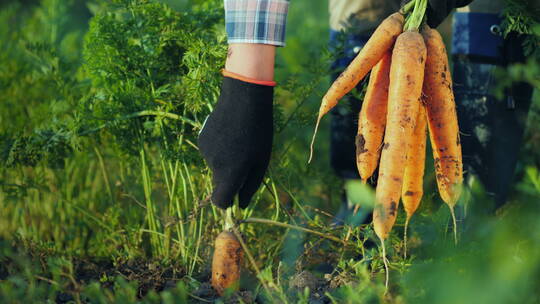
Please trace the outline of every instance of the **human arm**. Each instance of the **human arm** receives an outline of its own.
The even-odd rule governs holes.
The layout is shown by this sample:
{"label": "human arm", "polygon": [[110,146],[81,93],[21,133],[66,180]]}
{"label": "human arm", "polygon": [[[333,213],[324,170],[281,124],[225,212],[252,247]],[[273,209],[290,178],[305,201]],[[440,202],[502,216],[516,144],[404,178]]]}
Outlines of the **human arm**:
{"label": "human arm", "polygon": [[220,96],[199,137],[199,148],[208,165],[213,172],[213,184],[212,203],[221,208],[229,208],[238,194],[240,207],[245,208],[263,180],[270,158],[273,135],[273,117],[272,113],[274,78],[275,47],[284,45],[285,24],[288,5],[288,1],[280,0],[225,0],[226,24],[229,46]]}
{"label": "human arm", "polygon": [[246,77],[263,81],[274,81],[274,69],[276,46],[265,44],[239,43],[234,43],[229,45],[227,57],[225,65],[225,70]]}

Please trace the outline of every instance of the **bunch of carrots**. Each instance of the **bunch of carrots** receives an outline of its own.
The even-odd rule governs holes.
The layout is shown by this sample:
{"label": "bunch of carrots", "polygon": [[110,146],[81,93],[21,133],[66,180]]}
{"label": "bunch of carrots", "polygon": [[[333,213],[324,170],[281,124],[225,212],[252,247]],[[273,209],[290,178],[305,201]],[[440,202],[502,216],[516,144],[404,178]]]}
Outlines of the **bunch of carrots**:
{"label": "bunch of carrots", "polygon": [[426,125],[429,130],[439,193],[441,197],[450,208],[454,224],[454,238],[457,239],[455,218],[453,209],[459,197],[462,180],[462,158],[458,124],[447,55],[441,34],[424,24],[427,0],[412,0],[402,10],[389,16],[381,23],[353,61],[334,82],[322,100],[312,141],[310,159],[313,155],[313,143],[321,118],[328,112],[371,71],[368,86],[359,116],[356,149],[357,168],[364,182],[373,175],[375,169],[379,167],[376,191],[376,199],[373,217],[374,230],[382,242],[384,261],[387,268],[384,244],[395,222],[400,197],[406,212],[405,239],[409,220],[418,207],[422,198],[426,142]]}

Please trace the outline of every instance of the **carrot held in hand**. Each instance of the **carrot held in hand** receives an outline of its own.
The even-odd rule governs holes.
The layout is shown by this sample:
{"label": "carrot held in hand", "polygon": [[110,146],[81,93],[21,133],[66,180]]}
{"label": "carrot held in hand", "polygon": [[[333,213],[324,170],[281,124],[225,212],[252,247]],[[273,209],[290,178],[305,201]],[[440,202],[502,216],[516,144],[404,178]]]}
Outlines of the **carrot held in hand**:
{"label": "carrot held in hand", "polygon": [[356,159],[358,171],[362,180],[365,182],[374,172],[378,164],[381,145],[383,139],[386,123],[389,82],[389,77],[391,62],[391,52],[387,52],[371,72],[369,82],[366,93],[359,116],[358,127],[358,131],[356,137]]}
{"label": "carrot held in hand", "polygon": [[450,208],[454,225],[454,238],[457,243],[456,221],[453,209],[460,195],[463,171],[461,145],[451,78],[446,50],[441,35],[435,30],[425,26],[422,32],[427,48],[427,58],[425,71],[424,90],[430,138],[433,152],[435,170],[437,183],[440,195],[443,200]]}
{"label": "carrot held in hand", "polygon": [[390,70],[390,82],[389,89],[386,128],[380,163],[375,205],[373,213],[374,230],[381,241],[383,261],[386,269],[386,285],[388,289],[389,273],[384,242],[391,230],[396,218],[407,158],[407,150],[414,127],[421,98],[426,50],[422,36],[416,31],[406,31],[397,38],[392,54],[392,62]]}
{"label": "carrot held in hand", "polygon": [[397,36],[402,33],[404,18],[400,13],[394,13],[385,19],[377,28],[373,34],[351,63],[334,82],[323,98],[320,107],[314,133],[312,138],[310,156],[308,162],[311,161],[313,154],[313,145],[317,131],[321,118],[333,108],[343,96],[352,90],[382,58],[385,53],[389,51],[394,43]]}
{"label": "carrot held in hand", "polygon": [[353,89],[382,58],[386,52],[390,50],[399,34],[402,33],[404,17],[399,13],[394,13],[385,19],[377,28],[373,34],[351,63],[334,82],[323,98],[319,113],[319,117],[321,117],[330,111],[338,102],[342,97]]}
{"label": "carrot held in hand", "polygon": [[390,71],[390,81],[388,101],[388,114],[379,170],[378,183],[376,190],[376,203],[373,215],[374,228],[377,235],[381,240],[386,239],[394,223],[397,213],[407,158],[407,151],[414,128],[421,97],[426,50],[422,36],[416,31],[407,31],[400,35],[397,40],[392,55],[392,63]]}
{"label": "carrot held in hand", "polygon": [[409,222],[411,217],[417,209],[421,201],[423,194],[423,180],[425,165],[426,141],[426,112],[424,106],[420,105],[415,127],[409,145],[407,155],[407,159],[405,171],[403,179],[403,184],[401,198],[406,214],[406,220],[404,230],[404,255],[406,258],[407,252],[407,231]]}

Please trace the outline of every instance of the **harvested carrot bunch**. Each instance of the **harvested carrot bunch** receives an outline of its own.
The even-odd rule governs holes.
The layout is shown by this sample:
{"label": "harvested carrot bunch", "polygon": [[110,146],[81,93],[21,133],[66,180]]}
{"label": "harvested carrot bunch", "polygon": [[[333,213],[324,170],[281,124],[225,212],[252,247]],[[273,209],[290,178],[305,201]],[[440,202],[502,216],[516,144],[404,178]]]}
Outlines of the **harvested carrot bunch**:
{"label": "harvested carrot bunch", "polygon": [[374,230],[381,241],[388,282],[388,270],[384,242],[391,231],[397,215],[400,197],[407,215],[406,226],[422,200],[426,142],[426,129],[428,129],[432,147],[439,193],[442,199],[450,208],[454,224],[454,237],[457,242],[455,218],[453,209],[460,195],[462,179],[462,159],[457,118],[447,55],[441,36],[437,31],[425,25],[425,14],[428,0],[412,0],[397,13],[391,15],[383,21],[353,61],[334,82],[322,100],[311,144],[309,162],[313,156],[313,146],[318,127],[323,116],[327,113],[371,71],[368,86],[359,116],[356,150],[357,166],[361,179],[365,182],[379,168],[373,217]]}

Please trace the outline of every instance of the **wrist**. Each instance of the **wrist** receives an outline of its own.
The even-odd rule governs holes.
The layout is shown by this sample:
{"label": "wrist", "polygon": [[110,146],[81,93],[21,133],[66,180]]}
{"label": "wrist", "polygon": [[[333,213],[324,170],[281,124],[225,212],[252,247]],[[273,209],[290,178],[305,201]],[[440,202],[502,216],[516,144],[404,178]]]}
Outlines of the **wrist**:
{"label": "wrist", "polygon": [[274,81],[274,74],[275,52],[276,47],[272,45],[260,44],[237,43],[229,44],[229,48],[225,68],[226,71],[252,79],[260,81]]}

